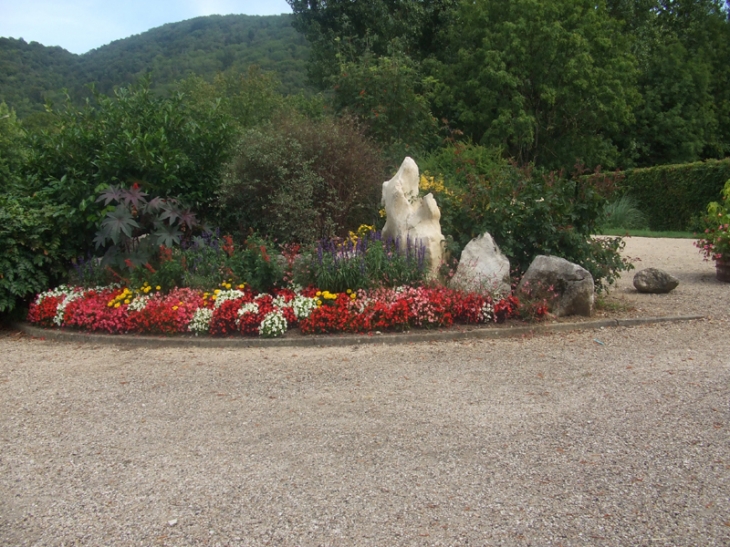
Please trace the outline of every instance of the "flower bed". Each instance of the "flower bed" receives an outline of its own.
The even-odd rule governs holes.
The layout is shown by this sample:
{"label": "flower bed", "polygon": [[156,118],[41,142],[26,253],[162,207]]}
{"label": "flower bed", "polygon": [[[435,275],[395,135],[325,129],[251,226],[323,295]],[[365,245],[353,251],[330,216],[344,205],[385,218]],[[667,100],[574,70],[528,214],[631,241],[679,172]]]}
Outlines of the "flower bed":
{"label": "flower bed", "polygon": [[345,333],[363,333],[375,331],[403,331],[412,328],[436,328],[449,327],[455,323],[468,324],[502,322],[516,315],[520,304],[514,295],[496,302],[489,296],[438,287],[403,287],[333,293],[312,288],[302,289],[277,289],[271,294],[255,292],[242,284],[235,288],[225,283],[222,288],[210,293],[191,289],[174,289],[167,294],[146,284],[135,290],[118,286],[99,287],[92,289],[63,286],[39,294],[29,308],[28,321],[40,326],[73,328],[89,332],[155,334],[187,334],[221,336],[237,335],[271,337],[283,336],[289,329],[298,328],[304,334]]}

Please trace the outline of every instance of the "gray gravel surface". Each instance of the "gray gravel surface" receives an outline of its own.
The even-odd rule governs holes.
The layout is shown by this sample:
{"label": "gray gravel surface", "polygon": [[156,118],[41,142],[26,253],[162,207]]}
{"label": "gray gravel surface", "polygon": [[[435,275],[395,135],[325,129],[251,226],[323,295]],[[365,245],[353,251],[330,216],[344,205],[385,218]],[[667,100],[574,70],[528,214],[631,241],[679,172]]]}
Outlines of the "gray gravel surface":
{"label": "gray gravel surface", "polygon": [[6,546],[200,546],[595,545],[730,545],[730,285],[714,281],[713,265],[703,263],[687,241],[633,239],[626,248],[645,267],[662,267],[680,279],[680,287],[668,295],[637,295],[631,287],[630,273],[611,294],[630,316],[704,313],[709,319],[511,339],[332,348],[224,349],[127,348],[41,341],[8,331],[0,337],[0,545]]}

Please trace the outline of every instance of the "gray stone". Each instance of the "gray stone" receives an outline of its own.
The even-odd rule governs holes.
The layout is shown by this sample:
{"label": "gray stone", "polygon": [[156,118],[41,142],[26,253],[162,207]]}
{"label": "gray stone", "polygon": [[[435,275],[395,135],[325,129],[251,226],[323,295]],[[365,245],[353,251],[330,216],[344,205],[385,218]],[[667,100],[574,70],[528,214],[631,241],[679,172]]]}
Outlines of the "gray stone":
{"label": "gray stone", "polygon": [[517,293],[524,298],[534,297],[546,293],[553,294],[554,298],[548,300],[552,313],[559,317],[573,315],[591,316],[594,310],[595,294],[595,284],[590,272],[578,265],[561,258],[551,256],[539,255],[534,260],[518,285]]}
{"label": "gray stone", "polygon": [[679,280],[670,274],[662,270],[655,268],[647,268],[636,273],[633,280],[633,284],[637,291],[643,293],[654,293],[661,294],[670,292],[678,286]]}
{"label": "gray stone", "polygon": [[509,294],[511,290],[510,277],[510,264],[508,259],[500,250],[489,233],[485,233],[468,243],[462,252],[456,273],[450,283],[451,287],[468,291],[504,296]]}

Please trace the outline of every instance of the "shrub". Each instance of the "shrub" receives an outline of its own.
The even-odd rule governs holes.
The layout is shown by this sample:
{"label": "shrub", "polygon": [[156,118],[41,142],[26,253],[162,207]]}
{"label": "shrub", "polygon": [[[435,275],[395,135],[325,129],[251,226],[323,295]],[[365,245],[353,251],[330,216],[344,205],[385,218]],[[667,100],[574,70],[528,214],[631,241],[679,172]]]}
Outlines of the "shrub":
{"label": "shrub", "polygon": [[[431,186],[442,213],[442,227],[445,234],[452,236],[458,251],[474,238],[487,230],[520,273],[526,271],[535,256],[542,254],[558,256],[579,264],[589,270],[599,288],[613,281],[620,271],[631,268],[629,263],[619,257],[622,242],[618,239],[593,239],[606,202],[598,183],[603,184],[604,180],[600,174],[594,177],[585,177],[578,173],[569,179],[558,173],[537,171],[530,168],[521,168],[495,158],[494,162],[488,162],[488,152],[475,147],[452,146],[450,158],[444,153],[436,164],[442,170],[429,174],[444,184]],[[482,158],[478,164],[474,156]]]}
{"label": "shrub", "polygon": [[95,203],[98,192],[109,185],[126,186],[140,180],[145,191],[157,196],[180,198],[205,217],[210,215],[215,202],[222,167],[229,158],[233,130],[215,102],[192,106],[183,94],[159,96],[152,93],[147,80],[138,85],[116,90],[112,98],[97,93],[83,108],[75,108],[69,99],[64,110],[54,113],[52,129],[33,137],[33,151],[28,162],[25,192],[43,192],[46,199],[53,203],[65,204],[72,209],[74,226],[69,243],[83,254],[90,248],[98,220],[104,215],[102,205]]}
{"label": "shrub", "polygon": [[624,173],[625,179],[620,185],[620,192],[631,196],[636,200],[639,209],[645,214],[650,230],[665,231],[679,231],[698,229],[698,219],[704,215],[708,203],[719,200],[721,191],[726,180],[730,179],[730,158],[718,161],[714,160],[694,163],[674,165],[666,165],[640,169],[629,170]]}
{"label": "shrub", "polygon": [[0,312],[12,312],[20,302],[52,285],[64,276],[66,261],[69,257],[63,244],[67,229],[68,208],[50,204],[44,204],[33,198],[18,198],[0,194]]}
{"label": "shrub", "polygon": [[242,234],[252,231],[282,242],[313,242],[320,238],[346,234],[361,224],[371,222],[376,214],[384,172],[384,167],[377,148],[365,138],[361,129],[349,118],[312,121],[296,116],[280,118],[270,125],[245,131],[220,192],[221,229]]}
{"label": "shrub", "polygon": [[600,223],[600,228],[619,229],[644,229],[647,225],[645,216],[636,206],[636,201],[631,195],[623,195],[606,204],[604,208],[602,217]]}

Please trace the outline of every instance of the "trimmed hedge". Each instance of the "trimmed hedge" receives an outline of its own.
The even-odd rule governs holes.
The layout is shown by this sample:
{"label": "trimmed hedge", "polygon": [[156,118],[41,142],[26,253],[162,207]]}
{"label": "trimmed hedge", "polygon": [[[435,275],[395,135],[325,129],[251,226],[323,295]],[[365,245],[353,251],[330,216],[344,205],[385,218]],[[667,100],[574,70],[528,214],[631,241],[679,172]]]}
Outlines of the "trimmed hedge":
{"label": "trimmed hedge", "polygon": [[662,231],[676,231],[695,230],[698,218],[706,213],[707,203],[720,200],[720,193],[726,181],[730,179],[730,157],[723,160],[712,160],[687,164],[667,165],[629,170],[623,173],[624,178],[619,184],[620,193],[630,195],[637,201],[638,207],[645,215],[651,230]]}

